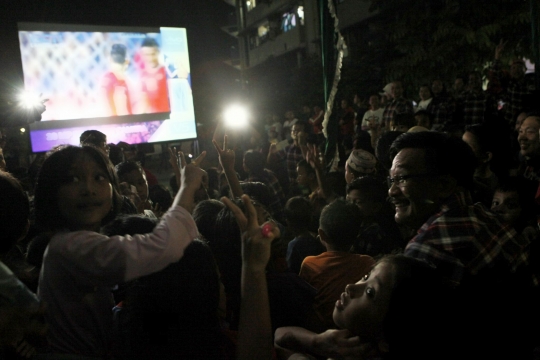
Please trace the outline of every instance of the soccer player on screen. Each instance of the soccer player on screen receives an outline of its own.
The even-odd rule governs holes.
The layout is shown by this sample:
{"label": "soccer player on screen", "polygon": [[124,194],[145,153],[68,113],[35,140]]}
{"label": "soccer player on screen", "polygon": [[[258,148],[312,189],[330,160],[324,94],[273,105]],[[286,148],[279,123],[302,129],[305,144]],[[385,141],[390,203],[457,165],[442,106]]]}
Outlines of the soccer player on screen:
{"label": "soccer player on screen", "polygon": [[129,60],[126,59],[127,49],[125,45],[119,44],[113,44],[111,49],[110,58],[110,69],[103,77],[101,87],[104,89],[106,101],[106,106],[109,116],[119,116],[132,114],[131,101],[128,87],[126,81],[126,70],[129,64]]}
{"label": "soccer player on screen", "polygon": [[140,53],[144,66],[141,71],[142,97],[142,113],[170,112],[170,109],[167,88],[167,76],[164,66],[160,64],[159,57],[160,50],[157,42],[154,38],[148,37],[143,40],[141,46]]}

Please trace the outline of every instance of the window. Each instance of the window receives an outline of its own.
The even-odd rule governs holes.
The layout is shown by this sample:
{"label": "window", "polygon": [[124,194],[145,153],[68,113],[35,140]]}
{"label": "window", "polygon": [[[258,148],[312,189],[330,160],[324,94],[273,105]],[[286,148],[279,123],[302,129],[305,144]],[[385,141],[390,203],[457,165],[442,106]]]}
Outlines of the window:
{"label": "window", "polygon": [[245,3],[248,12],[249,11],[250,11],[256,7],[257,0],[246,0]]}
{"label": "window", "polygon": [[284,33],[285,32],[292,30],[297,24],[296,17],[296,13],[292,12],[287,12],[282,15],[281,25],[281,29]]}

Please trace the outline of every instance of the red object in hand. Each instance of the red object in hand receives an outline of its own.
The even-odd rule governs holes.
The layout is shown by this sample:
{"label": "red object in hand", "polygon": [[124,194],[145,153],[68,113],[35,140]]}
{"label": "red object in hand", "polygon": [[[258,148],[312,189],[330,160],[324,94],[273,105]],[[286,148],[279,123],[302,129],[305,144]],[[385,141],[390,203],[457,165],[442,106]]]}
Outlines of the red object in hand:
{"label": "red object in hand", "polygon": [[262,226],[262,233],[264,237],[268,237],[272,230],[272,226],[270,224],[266,224]]}

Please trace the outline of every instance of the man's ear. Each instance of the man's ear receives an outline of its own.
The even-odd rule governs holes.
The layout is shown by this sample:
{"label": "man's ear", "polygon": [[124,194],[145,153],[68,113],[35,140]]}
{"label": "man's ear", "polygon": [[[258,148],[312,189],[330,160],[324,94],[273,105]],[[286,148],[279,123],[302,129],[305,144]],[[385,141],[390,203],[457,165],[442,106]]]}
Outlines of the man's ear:
{"label": "man's ear", "polygon": [[446,175],[447,176],[441,176],[438,181],[438,190],[439,196],[442,200],[447,198],[456,191],[457,185],[457,180],[454,178],[450,176]]}
{"label": "man's ear", "polygon": [[325,247],[328,239],[328,238],[327,234],[320,228],[318,228],[318,234],[320,242],[321,242]]}
{"label": "man's ear", "polygon": [[482,161],[484,162],[482,163],[486,163],[490,162],[493,156],[492,152],[486,152],[483,154],[485,154]]}

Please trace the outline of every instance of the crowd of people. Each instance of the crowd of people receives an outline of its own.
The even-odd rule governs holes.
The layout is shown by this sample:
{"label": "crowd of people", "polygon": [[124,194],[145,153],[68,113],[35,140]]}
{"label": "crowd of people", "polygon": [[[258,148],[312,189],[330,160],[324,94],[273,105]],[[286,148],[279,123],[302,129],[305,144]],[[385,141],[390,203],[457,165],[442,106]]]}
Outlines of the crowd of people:
{"label": "crowd of people", "polygon": [[[369,106],[358,97],[340,100],[335,116],[326,116],[323,107],[304,105],[298,119],[290,109],[282,122],[278,114],[268,114],[243,132],[230,130],[221,121],[217,126],[210,146],[193,160],[171,147],[168,159],[173,172],[168,185],[161,184],[144,163],[144,157],[131,144],[108,144],[106,135],[92,129],[81,134],[79,146],[59,146],[37,157],[24,181],[11,174],[0,153],[0,255],[0,354],[7,358],[63,359],[466,359],[489,358],[540,359],[539,305],[540,248],[540,112],[533,85],[522,61],[513,61],[509,71],[503,70],[499,60],[503,45],[498,46],[486,91],[477,72],[456,80],[451,92],[439,78],[419,88],[419,101],[405,99],[401,81],[393,81],[368,99]],[[332,134],[336,135],[335,149],[329,145]]]}

